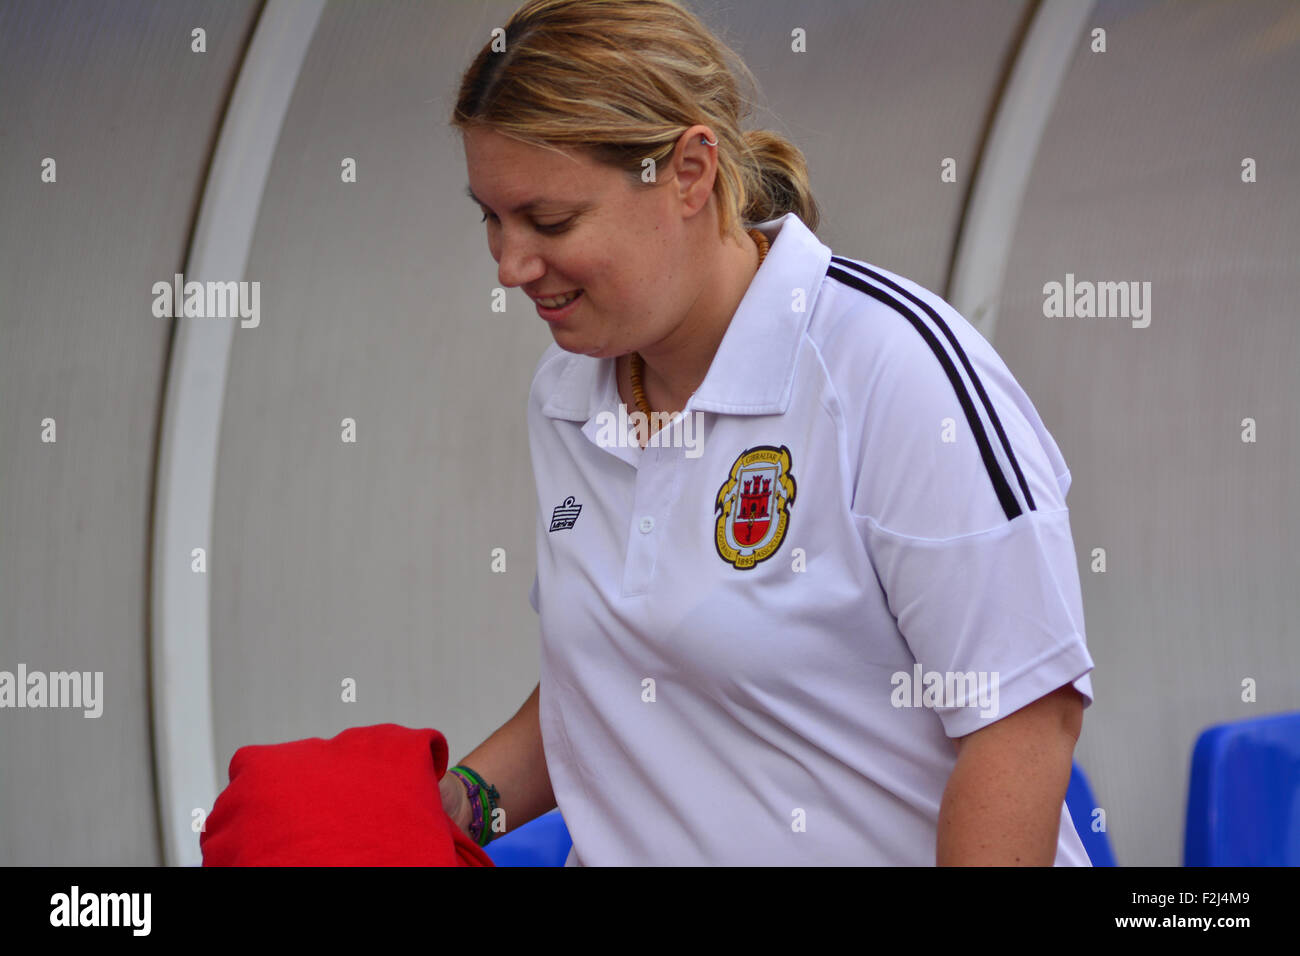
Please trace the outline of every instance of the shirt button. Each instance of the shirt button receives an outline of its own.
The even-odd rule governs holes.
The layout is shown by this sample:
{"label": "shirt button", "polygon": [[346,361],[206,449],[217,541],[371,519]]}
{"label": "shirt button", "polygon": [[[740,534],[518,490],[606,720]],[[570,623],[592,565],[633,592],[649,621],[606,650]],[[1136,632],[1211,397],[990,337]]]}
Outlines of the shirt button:
{"label": "shirt button", "polygon": [[647,533],[651,532],[654,526],[654,517],[646,516],[640,520],[639,526],[641,533]]}

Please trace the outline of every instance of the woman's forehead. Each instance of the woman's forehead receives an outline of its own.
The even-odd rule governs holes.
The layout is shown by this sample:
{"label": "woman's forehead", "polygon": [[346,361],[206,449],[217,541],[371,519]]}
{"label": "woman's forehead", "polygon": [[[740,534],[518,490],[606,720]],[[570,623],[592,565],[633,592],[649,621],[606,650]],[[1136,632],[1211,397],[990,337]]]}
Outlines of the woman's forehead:
{"label": "woman's forehead", "polygon": [[470,174],[465,193],[478,204],[491,206],[493,201],[504,204],[508,212],[525,212],[540,206],[570,205],[591,200],[592,193],[601,191],[596,185],[601,179],[610,177],[613,171],[573,151],[559,152],[524,143],[493,133],[493,139],[466,140],[467,166]]}
{"label": "woman's forehead", "polygon": [[533,164],[545,162],[551,165],[573,167],[590,165],[591,161],[581,150],[556,146],[542,146],[520,140],[489,128],[475,128],[464,131],[464,144],[467,155],[473,158],[526,162]]}

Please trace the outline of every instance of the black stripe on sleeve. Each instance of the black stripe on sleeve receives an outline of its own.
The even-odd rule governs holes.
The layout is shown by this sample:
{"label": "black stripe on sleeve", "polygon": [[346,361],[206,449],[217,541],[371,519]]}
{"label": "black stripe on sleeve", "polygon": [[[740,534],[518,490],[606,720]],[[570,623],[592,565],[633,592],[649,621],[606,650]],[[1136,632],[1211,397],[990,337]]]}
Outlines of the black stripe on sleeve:
{"label": "black stripe on sleeve", "polygon": [[1037,510],[1026,480],[992,402],[962,348],[950,328],[930,305],[896,283],[866,266],[843,257],[832,256],[833,260],[868,276],[907,298],[925,311],[942,331],[955,350],[975,389],[982,401],[1010,464],[1015,473],[1029,510]]}
{"label": "black stripe on sleeve", "polygon": [[[945,349],[922,319],[899,298],[831,265],[826,275],[887,305],[909,321],[929,346],[946,373],[967,418],[995,492],[1008,520],[1019,516],[1023,511],[995,456],[982,422],[959,373]],[[953,345],[985,407],[1019,481],[1029,510],[1036,510],[1032,497],[992,404],[965,354],[948,327],[930,306],[890,280],[859,264],[834,255],[832,262],[852,268],[891,288],[923,309],[939,327]]]}

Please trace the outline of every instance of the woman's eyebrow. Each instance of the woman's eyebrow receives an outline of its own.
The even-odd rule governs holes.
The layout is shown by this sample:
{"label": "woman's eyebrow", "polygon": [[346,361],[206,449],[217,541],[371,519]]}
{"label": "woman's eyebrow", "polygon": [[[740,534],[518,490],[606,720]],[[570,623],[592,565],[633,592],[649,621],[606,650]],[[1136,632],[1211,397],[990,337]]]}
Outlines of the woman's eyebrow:
{"label": "woman's eyebrow", "polygon": [[[574,202],[558,199],[538,198],[516,206],[509,212],[516,213],[529,211],[537,207],[550,205],[557,206],[584,206],[579,202]],[[467,185],[466,193],[469,198],[479,205],[485,208],[490,208],[472,192],[472,188]]]}
{"label": "woman's eyebrow", "polygon": [[[540,205],[543,205],[551,201],[543,199],[535,199],[517,206],[509,211],[514,212],[522,212],[530,210]],[[488,208],[486,204],[473,193],[471,188],[467,185],[466,193],[472,200],[481,206]]]}

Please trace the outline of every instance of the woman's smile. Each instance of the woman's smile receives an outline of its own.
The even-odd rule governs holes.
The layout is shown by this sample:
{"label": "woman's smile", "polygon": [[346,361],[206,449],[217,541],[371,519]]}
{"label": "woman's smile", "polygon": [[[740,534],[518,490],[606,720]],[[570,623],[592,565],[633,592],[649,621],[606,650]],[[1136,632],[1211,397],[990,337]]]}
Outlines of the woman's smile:
{"label": "woman's smile", "polygon": [[[575,310],[582,299],[582,290],[577,290],[576,294],[565,293],[574,297],[567,302],[563,301],[565,296],[535,298],[538,313],[541,317],[549,322],[556,322],[565,318]],[[542,303],[545,302],[560,302],[559,306],[549,307]]]}

